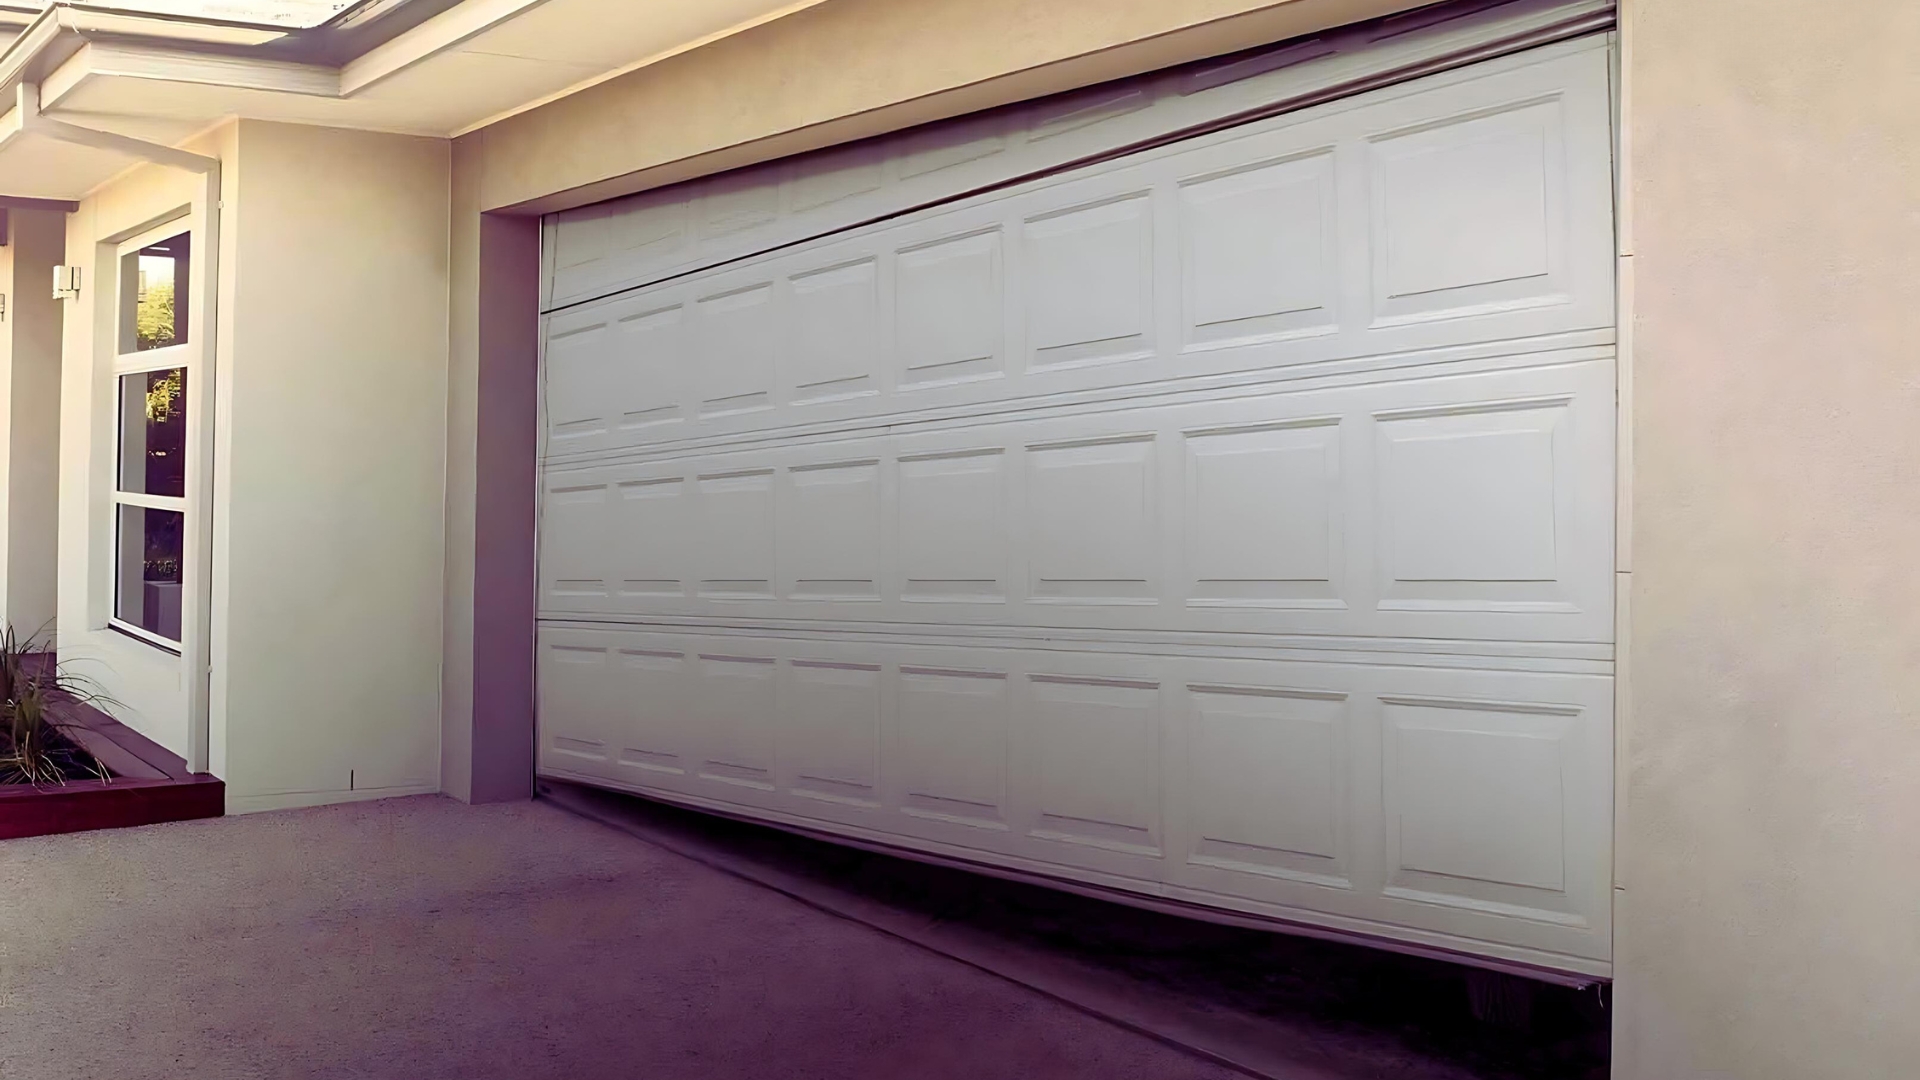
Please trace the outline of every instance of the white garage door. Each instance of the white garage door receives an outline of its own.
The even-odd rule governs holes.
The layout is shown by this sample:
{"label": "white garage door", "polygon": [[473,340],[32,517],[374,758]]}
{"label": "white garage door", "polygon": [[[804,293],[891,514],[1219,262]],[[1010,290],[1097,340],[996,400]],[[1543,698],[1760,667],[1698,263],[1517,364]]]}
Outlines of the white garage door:
{"label": "white garage door", "polygon": [[[1610,952],[1615,387],[1608,40],[1589,36],[1204,134],[660,280],[659,272],[817,220],[821,206],[919,202],[942,169],[1031,173],[1053,137],[1124,139],[1189,115],[1195,73],[1170,75],[567,216],[550,223],[541,565],[539,769],[545,774],[1168,899],[1570,971],[1607,974]],[[1202,87],[1255,96],[1303,70],[1272,65]],[[651,273],[657,283],[581,299]]]}

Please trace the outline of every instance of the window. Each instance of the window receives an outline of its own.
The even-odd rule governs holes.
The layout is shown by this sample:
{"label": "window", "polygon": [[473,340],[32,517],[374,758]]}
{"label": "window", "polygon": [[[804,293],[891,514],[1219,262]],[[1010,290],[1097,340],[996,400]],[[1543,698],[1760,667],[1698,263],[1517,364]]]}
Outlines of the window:
{"label": "window", "polygon": [[116,401],[116,447],[113,519],[113,626],[166,648],[177,648],[182,638],[188,440],[187,391],[192,367],[187,303],[191,263],[191,236],[183,233],[139,239],[122,248],[117,299],[119,329],[114,370]]}

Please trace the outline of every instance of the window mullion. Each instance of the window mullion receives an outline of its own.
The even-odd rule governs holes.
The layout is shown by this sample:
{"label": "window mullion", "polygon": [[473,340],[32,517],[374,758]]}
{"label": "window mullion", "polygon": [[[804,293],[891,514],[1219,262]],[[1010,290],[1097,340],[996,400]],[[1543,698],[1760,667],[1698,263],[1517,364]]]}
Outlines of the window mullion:
{"label": "window mullion", "polygon": [[117,257],[115,344],[111,376],[115,381],[114,477],[111,498],[113,509],[113,607],[110,625],[140,640],[177,652],[184,631],[188,504],[187,449],[189,438],[187,395],[199,347],[190,321],[193,235],[182,222],[123,244]]}

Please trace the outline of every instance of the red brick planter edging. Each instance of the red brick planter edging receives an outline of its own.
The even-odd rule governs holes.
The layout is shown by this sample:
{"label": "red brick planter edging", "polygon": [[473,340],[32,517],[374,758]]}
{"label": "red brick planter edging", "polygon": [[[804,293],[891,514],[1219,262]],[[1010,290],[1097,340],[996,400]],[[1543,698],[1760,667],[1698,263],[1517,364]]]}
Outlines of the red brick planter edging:
{"label": "red brick planter edging", "polygon": [[0,785],[0,840],[224,816],[224,782],[210,775],[188,773],[184,760],[95,709],[83,709],[79,725],[66,730],[67,736],[97,758],[113,775],[112,780],[78,779],[55,785]]}

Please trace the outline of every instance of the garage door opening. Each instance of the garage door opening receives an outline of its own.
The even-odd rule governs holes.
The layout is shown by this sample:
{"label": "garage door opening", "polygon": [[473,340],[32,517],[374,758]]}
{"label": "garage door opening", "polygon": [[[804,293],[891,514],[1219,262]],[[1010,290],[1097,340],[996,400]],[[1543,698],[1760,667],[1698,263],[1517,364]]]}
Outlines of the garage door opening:
{"label": "garage door opening", "polygon": [[1538,3],[1473,8],[1154,75],[569,212],[545,223],[537,758],[541,774],[1179,907],[1334,933],[1571,982],[1611,975],[1615,364],[1610,33],[1589,33],[1606,5]]}

